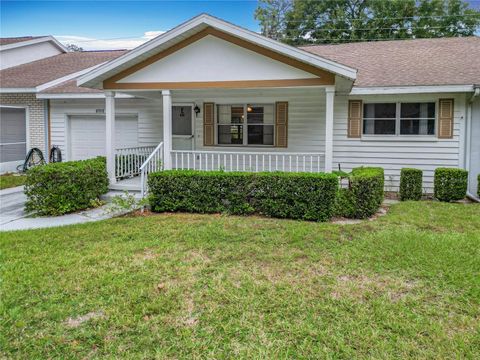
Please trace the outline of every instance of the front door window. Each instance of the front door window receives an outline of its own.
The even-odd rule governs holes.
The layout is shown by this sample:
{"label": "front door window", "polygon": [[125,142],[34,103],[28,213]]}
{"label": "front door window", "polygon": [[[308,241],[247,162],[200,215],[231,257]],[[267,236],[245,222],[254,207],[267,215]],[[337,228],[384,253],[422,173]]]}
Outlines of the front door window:
{"label": "front door window", "polygon": [[194,137],[192,115],[192,106],[174,105],[172,108],[172,133],[173,137],[172,142],[172,146],[173,150],[193,150],[193,143]]}

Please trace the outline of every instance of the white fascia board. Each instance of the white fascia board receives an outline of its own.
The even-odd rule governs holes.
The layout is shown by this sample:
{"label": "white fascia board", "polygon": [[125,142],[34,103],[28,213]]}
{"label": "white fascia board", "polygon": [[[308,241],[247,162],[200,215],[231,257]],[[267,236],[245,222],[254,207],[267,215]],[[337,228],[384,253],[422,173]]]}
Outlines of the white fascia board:
{"label": "white fascia board", "polygon": [[432,93],[453,93],[474,92],[474,85],[441,85],[439,86],[416,86],[382,87],[353,87],[349,95],[371,95],[394,94],[409,94]]}
{"label": "white fascia board", "polygon": [[19,42],[11,44],[5,45],[0,46],[0,51],[12,49],[16,48],[35,44],[45,42],[51,42],[58,48],[62,51],[64,52],[68,52],[68,49],[56,39],[52,36],[47,36],[45,37],[41,37],[41,38],[24,41]]}
{"label": "white fascia board", "polygon": [[60,84],[69,80],[71,80],[91,71],[96,68],[104,64],[106,62],[99,64],[82,70],[65,76],[51,81],[47,83],[39,85],[36,88],[38,92],[45,90],[49,88]]}
{"label": "white fascia board", "polygon": [[[105,93],[40,93],[36,95],[36,99],[101,99],[105,98]],[[115,97],[118,98],[134,98],[134,96],[126,94],[119,94],[117,93]]]}
{"label": "white fascia board", "polygon": [[34,93],[37,91],[36,88],[0,88],[0,93]]}
{"label": "white fascia board", "polygon": [[312,65],[337,74],[352,80],[356,79],[357,70],[320,57],[302,50],[281,43],[267,38],[261,35],[238,27],[205,14],[202,14],[141,45],[129,52],[115,59],[93,71],[80,77],[77,82],[78,86],[92,86],[89,82],[114,69],[133,60],[139,56],[150,51],[163,44],[174,39],[182,34],[202,25],[210,26],[257,44],[261,46]]}

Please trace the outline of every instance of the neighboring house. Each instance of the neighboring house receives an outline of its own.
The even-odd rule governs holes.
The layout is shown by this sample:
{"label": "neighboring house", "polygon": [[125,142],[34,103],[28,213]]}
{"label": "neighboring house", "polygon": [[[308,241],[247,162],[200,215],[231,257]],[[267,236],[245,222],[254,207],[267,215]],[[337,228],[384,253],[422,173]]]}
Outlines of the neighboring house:
{"label": "neighboring house", "polygon": [[[480,171],[480,97],[476,84],[480,84],[480,39],[475,37],[325,45],[296,48],[277,42],[208,15],[200,15],[128,52],[117,53],[108,59],[57,76],[45,86],[33,85],[36,101],[47,101],[44,146],[59,145],[67,161],[106,154],[109,174],[113,188],[138,188],[139,183],[117,181],[125,176],[138,174],[139,165],[151,154],[147,169],[175,168],[242,170],[331,171],[340,168],[347,171],[358,166],[382,166],[386,174],[386,190],[397,190],[401,167],[415,167],[423,170],[425,191],[432,192],[434,169],[441,166],[467,168],[471,173],[470,192],[476,193],[476,176]],[[1,90],[4,94],[14,87],[15,76],[10,69],[22,74],[26,66],[36,66],[32,63],[0,71]],[[84,53],[69,53],[73,58]],[[37,131],[30,128],[30,136]]]}
{"label": "neighboring house", "polygon": [[0,38],[0,70],[45,58],[61,54],[67,52],[67,48],[51,36],[24,36],[26,37],[4,38]]}
{"label": "neighboring house", "polygon": [[[30,148],[37,147],[47,156],[50,147],[49,120],[49,109],[48,100],[40,99],[38,95],[42,90],[50,88],[69,80],[73,79],[99,65],[123,54],[126,51],[67,52],[65,50],[59,53],[47,52],[42,53],[43,58],[16,66],[11,66],[0,71],[0,172],[13,171],[24,161],[27,152]],[[28,41],[24,41],[14,44],[25,44],[25,58],[35,58],[40,54],[28,54],[29,50],[35,53],[39,49]],[[2,38],[0,43],[9,43],[11,39]],[[4,64],[3,52],[0,52],[0,63]],[[91,93],[94,90],[86,90]]]}

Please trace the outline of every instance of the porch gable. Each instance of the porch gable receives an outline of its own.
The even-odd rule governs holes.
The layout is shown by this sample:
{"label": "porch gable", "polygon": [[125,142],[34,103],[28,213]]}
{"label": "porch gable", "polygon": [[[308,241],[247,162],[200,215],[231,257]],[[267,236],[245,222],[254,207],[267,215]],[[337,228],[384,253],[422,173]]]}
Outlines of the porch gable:
{"label": "porch gable", "polygon": [[185,39],[173,46],[103,81],[103,89],[164,89],[221,88],[272,87],[333,85],[335,81],[334,74],[270,50],[210,27]]}

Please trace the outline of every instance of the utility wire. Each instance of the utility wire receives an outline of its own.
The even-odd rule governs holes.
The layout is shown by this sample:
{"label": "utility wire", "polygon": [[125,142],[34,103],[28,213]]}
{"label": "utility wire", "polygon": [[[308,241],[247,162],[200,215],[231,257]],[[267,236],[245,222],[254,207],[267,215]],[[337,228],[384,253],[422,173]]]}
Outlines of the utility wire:
{"label": "utility wire", "polygon": [[[384,17],[379,20],[387,20],[410,19],[432,18],[455,17],[468,17],[473,16],[480,17],[480,13],[478,14],[474,14],[452,15],[439,15],[425,16],[403,17]],[[121,40],[130,40],[139,39],[142,37],[136,36],[129,36],[127,37],[108,38],[100,39],[76,40],[71,40],[77,43],[100,41]],[[321,31],[351,31],[353,29],[302,29],[302,30]],[[394,28],[374,28],[368,29],[354,29],[353,30],[357,31],[378,30],[382,29],[389,30],[398,30]],[[429,27],[426,29],[423,27],[410,27],[405,29],[411,29],[416,28],[425,30],[439,28],[444,28],[444,26],[440,27]],[[299,20],[292,20],[287,23],[302,23],[305,21]],[[480,2],[479,0],[475,2]]]}

